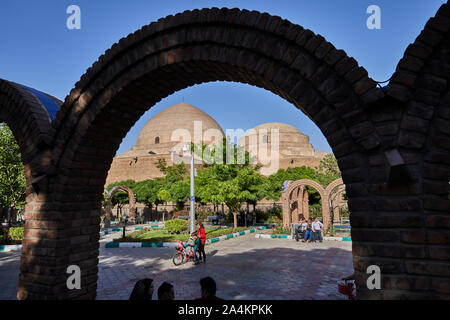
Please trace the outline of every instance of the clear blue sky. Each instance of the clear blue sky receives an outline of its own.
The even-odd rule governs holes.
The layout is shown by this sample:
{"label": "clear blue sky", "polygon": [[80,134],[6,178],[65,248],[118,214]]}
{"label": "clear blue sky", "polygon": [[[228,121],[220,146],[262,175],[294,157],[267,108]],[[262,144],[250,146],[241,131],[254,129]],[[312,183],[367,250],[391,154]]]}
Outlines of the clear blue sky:
{"label": "clear blue sky", "polygon": [[[71,0],[9,1],[2,0],[0,4],[0,78],[20,83],[51,94],[63,100],[84,72],[106,50],[121,38],[145,25],[162,17],[189,9],[212,7],[235,7],[261,11],[282,17],[322,35],[338,48],[344,50],[366,68],[370,77],[378,81],[389,79],[408,44],[414,41],[428,20],[445,1],[441,0],[281,0],[274,1],[260,0],[190,0],[186,1],[174,0],[106,0],[84,1]],[[248,129],[265,122],[283,122],[294,126],[309,136],[315,149],[331,151],[322,133],[308,118],[286,101],[265,90],[237,83],[208,83],[182,90],[161,101],[150,110],[135,124],[121,144],[118,153],[126,151],[135,144],[138,133],[148,119],[165,108],[182,101],[183,97],[186,102],[198,107],[216,119],[223,129]],[[81,30],[70,30],[66,28],[67,8],[71,3],[81,7]],[[369,30],[366,26],[366,21],[369,16],[366,12],[367,7],[374,4],[381,8],[381,30]]]}

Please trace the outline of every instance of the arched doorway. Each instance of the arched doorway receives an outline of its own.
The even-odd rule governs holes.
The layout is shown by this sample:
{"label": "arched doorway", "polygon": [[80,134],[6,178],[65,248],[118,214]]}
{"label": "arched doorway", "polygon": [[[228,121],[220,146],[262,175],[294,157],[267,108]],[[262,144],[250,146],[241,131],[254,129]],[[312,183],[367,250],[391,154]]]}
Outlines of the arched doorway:
{"label": "arched doorway", "polygon": [[[99,225],[102,194],[108,168],[123,137],[140,116],[155,103],[173,92],[195,84],[216,80],[242,82],[264,88],[286,99],[312,119],[325,135],[337,159],[346,188],[351,216],[355,275],[359,299],[428,298],[448,298],[449,277],[446,256],[449,222],[448,216],[450,171],[448,122],[450,112],[448,74],[442,66],[449,65],[450,36],[448,27],[449,5],[445,3],[413,44],[408,47],[386,91],[381,91],[357,62],[314,33],[279,17],[247,10],[219,8],[188,11],[161,19],[122,39],[103,54],[81,78],[62,104],[49,96],[6,81],[0,83],[0,118],[10,126],[21,148],[28,180],[25,235],[23,240],[19,298],[46,299],[96,298]],[[379,265],[383,273],[383,285],[390,283],[383,291],[365,289],[367,265]],[[65,285],[67,267],[73,264],[81,266],[83,289],[70,292]],[[50,117],[45,99],[60,107],[56,117]],[[418,289],[415,280],[425,275],[428,281]]]}
{"label": "arched doorway", "polygon": [[112,216],[113,216],[111,202],[114,195],[118,192],[123,192],[127,193],[129,200],[129,217],[131,222],[134,223],[135,221],[136,216],[136,212],[135,197],[133,192],[129,187],[125,186],[119,186],[121,185],[113,187],[111,190],[109,190],[107,198],[105,202],[105,227],[108,227]]}

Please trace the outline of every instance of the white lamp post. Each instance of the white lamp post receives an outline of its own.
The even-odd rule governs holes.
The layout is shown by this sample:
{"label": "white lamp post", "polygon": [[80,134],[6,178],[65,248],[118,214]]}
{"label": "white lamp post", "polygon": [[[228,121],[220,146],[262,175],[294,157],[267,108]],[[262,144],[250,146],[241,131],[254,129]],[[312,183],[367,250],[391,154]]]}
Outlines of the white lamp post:
{"label": "white lamp post", "polygon": [[190,151],[191,156],[190,167],[190,233],[193,233],[195,230],[195,196],[194,185],[195,187],[194,180],[195,175],[194,172],[194,155],[192,151],[190,149],[190,145],[186,145],[182,148],[184,152]]}

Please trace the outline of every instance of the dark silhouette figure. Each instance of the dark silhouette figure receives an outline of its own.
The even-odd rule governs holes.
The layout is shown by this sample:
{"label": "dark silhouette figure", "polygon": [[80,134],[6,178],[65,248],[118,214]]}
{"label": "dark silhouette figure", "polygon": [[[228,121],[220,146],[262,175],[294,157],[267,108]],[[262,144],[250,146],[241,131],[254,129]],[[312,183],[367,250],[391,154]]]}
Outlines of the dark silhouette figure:
{"label": "dark silhouette figure", "polygon": [[158,289],[158,300],[174,300],[174,290],[173,285],[167,282],[163,282]]}
{"label": "dark silhouette figure", "polygon": [[223,300],[215,295],[216,293],[216,283],[214,279],[210,277],[205,277],[200,280],[201,292],[201,298],[195,299],[198,300]]}
{"label": "dark silhouette figure", "polygon": [[152,300],[152,296],[154,291],[153,280],[151,279],[145,278],[147,279],[142,279],[138,281],[137,281],[129,298],[129,300]]}

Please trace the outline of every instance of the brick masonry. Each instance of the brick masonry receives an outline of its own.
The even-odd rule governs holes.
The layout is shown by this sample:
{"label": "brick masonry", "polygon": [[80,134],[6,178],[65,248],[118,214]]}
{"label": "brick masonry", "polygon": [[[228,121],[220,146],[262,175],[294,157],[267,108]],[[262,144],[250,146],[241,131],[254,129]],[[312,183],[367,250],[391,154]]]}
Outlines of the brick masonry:
{"label": "brick masonry", "polygon": [[[187,11],[158,20],[127,36],[107,50],[80,79],[60,107],[55,119],[51,121],[36,97],[21,86],[4,80],[0,80],[0,118],[11,127],[21,148],[27,179],[26,229],[23,242],[18,297],[22,299],[95,299],[97,291],[100,207],[104,183],[114,155],[123,137],[139,117],[154,104],[177,90],[199,83],[222,80],[246,83],[264,88],[286,99],[309,116],[324,133],[338,161],[346,188],[351,214],[353,258],[359,299],[450,299],[450,272],[448,268],[450,223],[450,202],[448,198],[450,175],[450,92],[448,86],[450,72],[450,5],[444,4],[406,51],[386,91],[380,90],[362,67],[319,35],[278,17],[247,10],[218,8]],[[383,276],[383,290],[364,290],[367,265],[380,265]],[[74,263],[82,269],[82,291],[69,292],[66,287],[66,268]]]}

